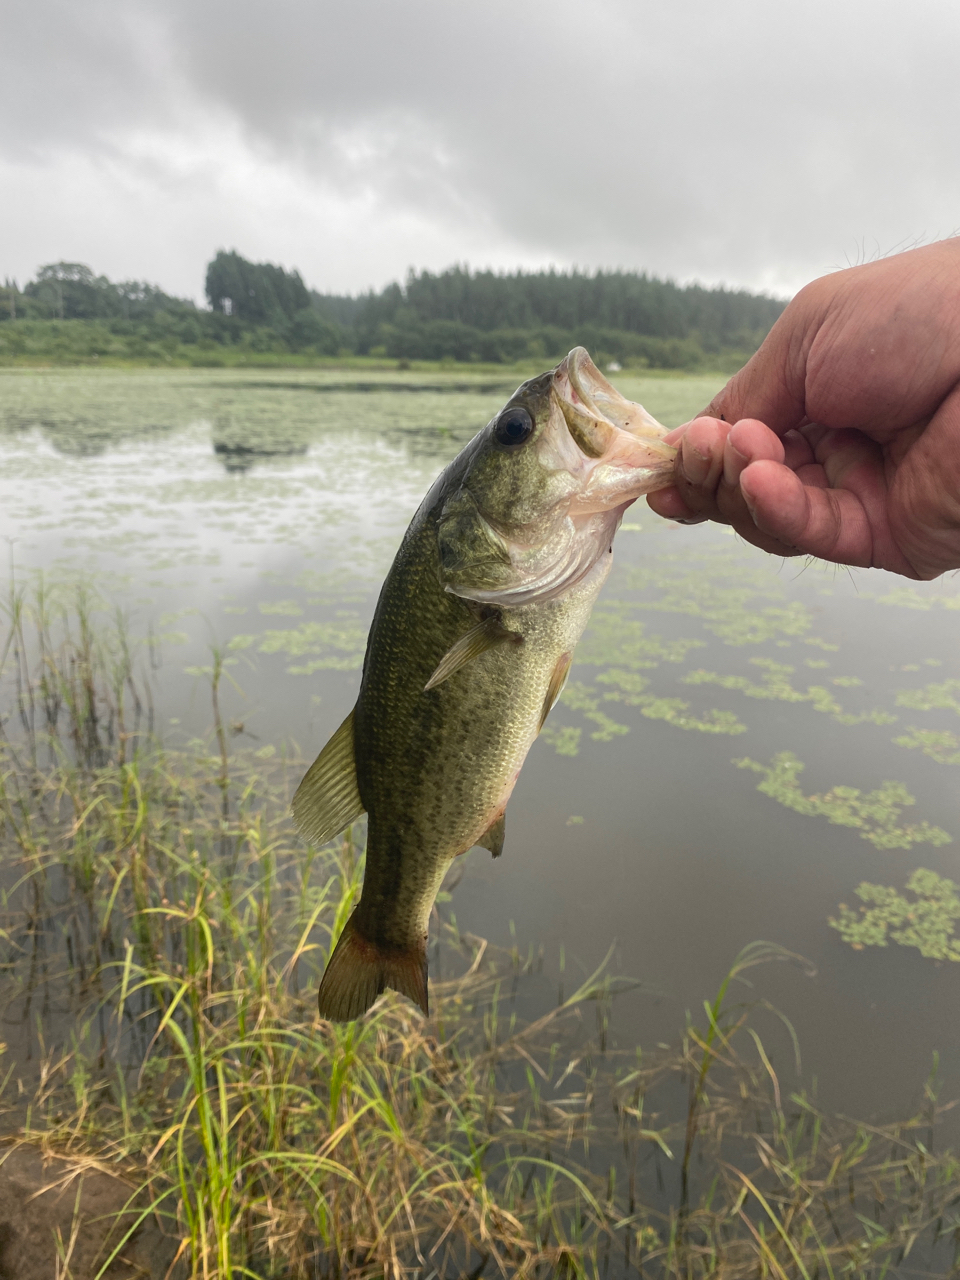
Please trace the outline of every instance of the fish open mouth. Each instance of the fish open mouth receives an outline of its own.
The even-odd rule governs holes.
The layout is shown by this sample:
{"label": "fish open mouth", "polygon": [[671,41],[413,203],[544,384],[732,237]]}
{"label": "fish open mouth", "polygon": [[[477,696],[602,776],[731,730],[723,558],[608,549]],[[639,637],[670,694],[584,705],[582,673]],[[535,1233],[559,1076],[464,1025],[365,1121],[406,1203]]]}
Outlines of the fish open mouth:
{"label": "fish open mouth", "polygon": [[[558,477],[558,483],[548,482],[540,511],[525,525],[511,511],[487,512],[465,486],[444,508],[439,536],[445,590],[479,603],[506,606],[540,605],[559,598],[585,579],[607,556],[624,510],[640,496],[673,482],[676,449],[662,441],[667,430],[638,405],[624,398],[602,375],[583,348],[575,348],[556,368],[549,380],[536,379],[536,395],[549,394],[549,417],[535,444],[539,464],[547,477]],[[488,573],[471,572],[463,560],[463,548],[477,549]]]}
{"label": "fish open mouth", "polygon": [[662,440],[667,430],[639,405],[626,399],[605,378],[583,347],[576,347],[558,366],[554,373],[553,390],[568,431],[584,460],[589,476],[573,504],[571,514],[584,514],[628,504],[639,496],[671,483],[676,449]]}

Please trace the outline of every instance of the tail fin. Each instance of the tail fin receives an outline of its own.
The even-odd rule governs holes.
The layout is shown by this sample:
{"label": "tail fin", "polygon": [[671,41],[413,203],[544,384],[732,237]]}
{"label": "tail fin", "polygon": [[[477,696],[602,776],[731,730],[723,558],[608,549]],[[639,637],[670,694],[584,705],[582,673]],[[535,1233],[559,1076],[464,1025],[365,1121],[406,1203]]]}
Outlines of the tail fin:
{"label": "tail fin", "polygon": [[424,1014],[428,1014],[426,938],[408,948],[385,948],[367,940],[358,930],[351,915],[327,964],[318,993],[319,1016],[332,1021],[351,1021],[362,1015],[387,986],[396,990],[416,1003]]}

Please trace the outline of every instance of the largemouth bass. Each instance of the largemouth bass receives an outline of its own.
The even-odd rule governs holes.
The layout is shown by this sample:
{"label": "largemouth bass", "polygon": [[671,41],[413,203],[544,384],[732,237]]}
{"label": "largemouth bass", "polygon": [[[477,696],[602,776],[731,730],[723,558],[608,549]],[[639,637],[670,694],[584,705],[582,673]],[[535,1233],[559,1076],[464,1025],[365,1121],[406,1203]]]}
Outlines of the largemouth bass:
{"label": "largemouth bass", "polygon": [[359,1017],[386,987],[397,989],[428,1013],[426,942],[429,917],[442,880],[452,860],[477,844],[501,855],[505,809],[528,751],[562,690],[574,651],[611,564],[613,539],[624,511],[639,496],[671,482],[675,449],[662,441],[666,429],[610,385],[580,347],[551,371],[527,381],[438,477],[413,519],[385,581],[369,635],[358,702],[303,778],[292,805],[301,832],[317,845],[333,838],[365,811],[368,816],[366,865],[361,897],[329,960],[318,992],[321,1017],[345,1021]]}

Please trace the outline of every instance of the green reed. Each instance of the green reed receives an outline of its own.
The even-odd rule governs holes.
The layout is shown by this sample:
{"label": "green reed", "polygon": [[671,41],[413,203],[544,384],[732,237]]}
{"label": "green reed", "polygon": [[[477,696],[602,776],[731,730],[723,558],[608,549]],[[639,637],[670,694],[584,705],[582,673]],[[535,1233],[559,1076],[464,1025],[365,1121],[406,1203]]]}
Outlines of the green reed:
{"label": "green reed", "polygon": [[38,1022],[40,1053],[32,1069],[26,1040],[0,1074],[22,1083],[6,1090],[8,1134],[80,1162],[94,1160],[130,1182],[130,1211],[102,1251],[101,1274],[140,1220],[157,1215],[169,1236],[173,1274],[228,1280],[241,1276],[611,1276],[637,1272],[660,1277],[883,1275],[911,1252],[956,1266],[958,1166],[950,1155],[933,1156],[930,1135],[939,1108],[931,1087],[926,1111],[902,1125],[880,1128],[829,1119],[806,1095],[785,1093],[752,1022],[753,1010],[731,1000],[732,985],[751,964],[784,954],[764,943],[744,951],[705,1008],[706,1026],[687,1025],[674,1051],[617,1053],[606,1046],[608,1010],[619,986],[601,969],[532,1023],[519,1019],[512,991],[537,975],[533,950],[500,952],[458,929],[454,917],[434,922],[443,980],[431,983],[431,1018],[389,992],[357,1023],[339,1026],[318,1019],[314,994],[326,956],[360,891],[364,854],[359,826],[321,850],[305,846],[291,827],[288,803],[304,762],[228,750],[212,685],[214,725],[210,740],[172,751],[149,733],[148,655],[88,592],[73,598],[40,588],[12,592],[2,674],[8,706],[0,748],[1,973],[8,1013]]}

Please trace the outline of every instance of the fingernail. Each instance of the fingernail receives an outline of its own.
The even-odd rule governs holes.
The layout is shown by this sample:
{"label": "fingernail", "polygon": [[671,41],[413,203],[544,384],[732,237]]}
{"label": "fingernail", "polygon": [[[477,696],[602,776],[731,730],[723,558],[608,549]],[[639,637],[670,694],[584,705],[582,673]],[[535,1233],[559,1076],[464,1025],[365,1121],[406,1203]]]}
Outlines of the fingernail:
{"label": "fingernail", "polygon": [[757,519],[756,508],[745,490],[741,485],[740,492],[752,520],[757,524]]}
{"label": "fingernail", "polygon": [[709,518],[705,516],[692,516],[694,517],[682,518],[677,518],[676,523],[687,525],[696,525],[705,522]]}
{"label": "fingernail", "polygon": [[682,451],[681,469],[686,479],[693,485],[699,485],[705,480],[710,468],[710,458],[691,447]]}

